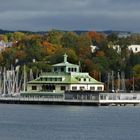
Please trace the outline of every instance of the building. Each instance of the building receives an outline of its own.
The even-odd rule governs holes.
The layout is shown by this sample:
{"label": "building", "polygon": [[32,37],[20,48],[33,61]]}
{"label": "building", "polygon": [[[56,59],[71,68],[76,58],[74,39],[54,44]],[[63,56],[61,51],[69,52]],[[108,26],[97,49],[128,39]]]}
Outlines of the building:
{"label": "building", "polygon": [[6,48],[6,43],[2,40],[0,40],[0,51],[1,51]]}
{"label": "building", "polygon": [[[129,49],[127,50],[134,52],[132,53],[136,53],[140,52],[140,45],[130,45],[126,47]],[[109,45],[109,49],[110,48],[112,47],[115,51],[116,49],[117,53],[121,53],[121,49],[120,45]]]}
{"label": "building", "polygon": [[113,45],[113,47],[112,45],[113,49],[117,51],[117,53],[121,53],[121,49],[120,45]]}
{"label": "building", "polygon": [[129,48],[128,49],[132,51],[134,52],[132,53],[136,53],[140,52],[140,45],[131,45],[127,47]]}
{"label": "building", "polygon": [[96,46],[91,45],[90,48],[91,46],[91,51],[92,53],[96,52],[96,50],[100,49]]}
{"label": "building", "polygon": [[7,47],[12,47],[13,43],[11,42],[6,42],[2,40],[0,40],[0,52],[3,50]]}
{"label": "building", "polygon": [[61,63],[56,64],[52,66],[52,72],[42,74],[36,79],[28,82],[27,85],[27,91],[21,92],[22,96],[23,94],[25,95],[29,94],[30,96],[32,95],[36,95],[47,96],[64,94],[67,91],[103,91],[104,89],[104,84],[98,81],[93,78],[87,73],[80,72],[80,70],[79,65],[72,64],[67,61],[67,56],[65,53],[64,57],[64,61]]}

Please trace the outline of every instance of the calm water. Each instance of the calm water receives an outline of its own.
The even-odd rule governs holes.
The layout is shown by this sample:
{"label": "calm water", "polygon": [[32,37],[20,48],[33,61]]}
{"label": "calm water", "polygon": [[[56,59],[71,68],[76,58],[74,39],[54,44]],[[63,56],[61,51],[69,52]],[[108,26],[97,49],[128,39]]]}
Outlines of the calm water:
{"label": "calm water", "polygon": [[45,106],[37,105],[18,105],[0,104],[0,140],[140,140],[140,107],[95,107],[73,106],[53,106],[43,105]]}

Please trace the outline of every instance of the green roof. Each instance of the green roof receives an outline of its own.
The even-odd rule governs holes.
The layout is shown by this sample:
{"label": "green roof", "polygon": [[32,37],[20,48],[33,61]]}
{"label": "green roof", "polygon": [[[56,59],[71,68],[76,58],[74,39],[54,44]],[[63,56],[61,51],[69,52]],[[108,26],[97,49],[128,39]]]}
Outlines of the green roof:
{"label": "green roof", "polygon": [[[95,79],[88,75],[88,73],[69,73],[71,74],[65,73],[47,73],[42,75],[36,79],[32,81],[29,81],[28,84],[49,84],[53,83],[60,84],[102,84],[102,83],[96,80]],[[79,80],[82,78],[86,78],[89,80],[83,81]]]}
{"label": "green roof", "polygon": [[66,66],[69,67],[79,67],[79,65],[77,65],[67,62],[64,62],[60,63],[52,65],[54,67]]}

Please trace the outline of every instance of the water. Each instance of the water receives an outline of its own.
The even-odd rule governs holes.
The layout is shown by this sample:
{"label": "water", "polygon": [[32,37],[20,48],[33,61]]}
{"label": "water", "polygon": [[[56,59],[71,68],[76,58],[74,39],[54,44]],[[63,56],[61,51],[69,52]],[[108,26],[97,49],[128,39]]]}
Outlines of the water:
{"label": "water", "polygon": [[44,106],[38,105],[20,105],[0,104],[0,140],[140,140],[140,107],[97,107],[75,106],[54,106],[42,105]]}

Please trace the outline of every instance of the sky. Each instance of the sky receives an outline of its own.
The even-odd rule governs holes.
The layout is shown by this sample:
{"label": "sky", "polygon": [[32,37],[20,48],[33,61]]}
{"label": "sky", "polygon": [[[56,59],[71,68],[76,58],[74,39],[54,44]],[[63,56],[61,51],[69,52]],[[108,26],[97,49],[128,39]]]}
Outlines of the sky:
{"label": "sky", "polygon": [[119,30],[136,32],[140,32],[140,0],[0,0],[0,29],[13,30],[19,30],[42,31],[47,31],[52,29],[65,30],[73,31],[74,30],[91,30],[95,31],[112,30]]}

